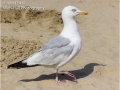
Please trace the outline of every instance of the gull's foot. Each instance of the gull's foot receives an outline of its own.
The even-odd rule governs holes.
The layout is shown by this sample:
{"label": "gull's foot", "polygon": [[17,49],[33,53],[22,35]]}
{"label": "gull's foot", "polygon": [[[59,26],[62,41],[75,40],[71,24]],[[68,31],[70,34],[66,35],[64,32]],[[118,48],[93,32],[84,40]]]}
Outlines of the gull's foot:
{"label": "gull's foot", "polygon": [[77,80],[75,76],[75,75],[67,71],[62,72],[58,72],[58,68],[56,71],[56,79],[55,80],[57,84],[61,83],[65,83],[67,81],[63,80],[59,80],[58,78],[58,74],[67,75],[73,78],[74,78],[74,82],[78,83],[77,82]]}
{"label": "gull's foot", "polygon": [[66,81],[65,80],[61,80],[55,79],[56,83],[58,84],[62,83],[66,83]]}
{"label": "gull's foot", "polygon": [[73,78],[74,78],[75,82],[77,82],[77,80],[74,74],[71,73],[67,71],[63,72],[59,72],[58,74],[65,75],[67,75]]}

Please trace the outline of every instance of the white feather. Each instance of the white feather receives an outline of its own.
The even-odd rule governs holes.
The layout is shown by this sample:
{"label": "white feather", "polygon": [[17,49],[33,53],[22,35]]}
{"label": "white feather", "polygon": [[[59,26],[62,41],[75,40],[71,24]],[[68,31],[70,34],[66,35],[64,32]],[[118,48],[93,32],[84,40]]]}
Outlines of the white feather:
{"label": "white feather", "polygon": [[[81,11],[79,10],[75,7],[71,6],[68,6],[64,8],[62,12],[62,18],[64,23],[64,27],[62,31],[59,36],[58,36],[51,40],[42,47],[38,52],[34,54],[29,57],[24,61],[23,62],[28,64],[26,65],[32,65],[39,64],[47,66],[46,65],[53,67],[57,69],[64,65],[68,62],[72,60],[78,53],[80,51],[81,45],[81,38],[79,32],[78,27],[74,19],[74,15],[75,16],[79,14],[77,13]],[[72,9],[76,9],[76,12],[73,12]]]}

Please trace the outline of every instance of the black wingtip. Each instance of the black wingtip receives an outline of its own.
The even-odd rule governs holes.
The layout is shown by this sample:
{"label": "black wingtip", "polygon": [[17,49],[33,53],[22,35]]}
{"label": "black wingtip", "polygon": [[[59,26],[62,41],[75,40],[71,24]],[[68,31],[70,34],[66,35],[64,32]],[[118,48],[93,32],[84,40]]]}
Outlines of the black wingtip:
{"label": "black wingtip", "polygon": [[22,61],[17,62],[13,64],[7,66],[7,69],[11,69],[15,68],[18,69],[30,67],[38,66],[40,65],[34,65],[28,66],[27,63],[23,63],[23,59]]}
{"label": "black wingtip", "polygon": [[27,67],[27,64],[22,62],[24,60],[17,62],[13,64],[7,66],[8,69],[14,68],[18,69]]}

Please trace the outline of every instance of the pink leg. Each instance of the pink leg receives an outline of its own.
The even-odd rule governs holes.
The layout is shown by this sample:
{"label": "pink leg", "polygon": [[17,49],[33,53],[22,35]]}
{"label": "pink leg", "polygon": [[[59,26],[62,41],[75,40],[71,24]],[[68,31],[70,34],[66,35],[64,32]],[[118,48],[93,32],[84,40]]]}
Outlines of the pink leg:
{"label": "pink leg", "polygon": [[66,71],[67,72],[59,72],[59,74],[65,74],[69,76],[74,78],[75,76],[75,75],[71,73]]}
{"label": "pink leg", "polygon": [[65,72],[59,72],[59,74],[64,74],[69,76],[75,79],[76,83],[77,81],[77,80],[74,74],[71,73],[67,71]]}
{"label": "pink leg", "polygon": [[74,74],[71,73],[66,71],[67,72],[58,72],[58,69],[56,72],[56,80],[55,78],[57,84],[58,83],[65,83],[67,81],[63,80],[59,80],[58,78],[58,74],[64,74],[69,76],[75,79],[75,82],[77,82],[77,80]]}
{"label": "pink leg", "polygon": [[59,80],[58,78],[58,74],[59,74],[57,69],[56,74],[56,79],[55,80],[57,84],[61,83],[65,83],[67,81],[63,80]]}

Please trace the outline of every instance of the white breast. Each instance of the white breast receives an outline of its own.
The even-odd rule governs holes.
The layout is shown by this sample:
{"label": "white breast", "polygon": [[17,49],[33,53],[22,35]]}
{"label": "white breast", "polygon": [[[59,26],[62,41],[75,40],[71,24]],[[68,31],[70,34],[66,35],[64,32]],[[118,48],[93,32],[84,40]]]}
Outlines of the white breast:
{"label": "white breast", "polygon": [[68,57],[68,59],[62,62],[56,66],[56,70],[57,69],[64,65],[68,62],[72,60],[79,52],[81,47],[81,38],[79,34],[78,32],[78,34],[74,35],[76,34],[70,35],[70,38],[69,35],[65,36],[65,37],[70,39],[71,43],[69,44],[74,46],[72,54]]}

